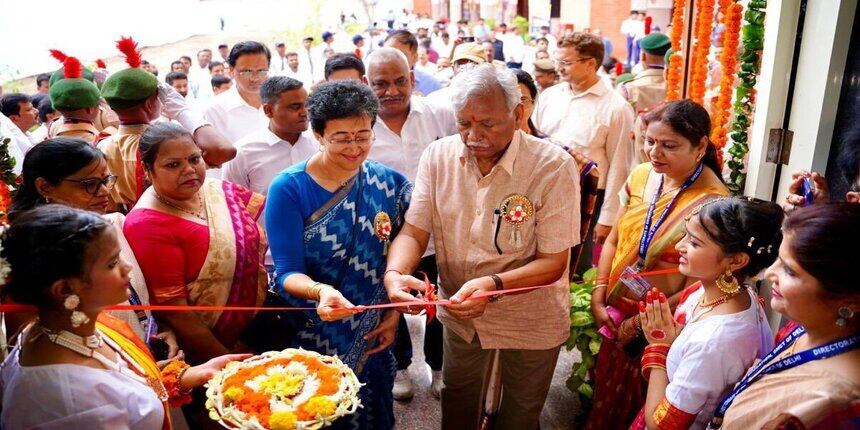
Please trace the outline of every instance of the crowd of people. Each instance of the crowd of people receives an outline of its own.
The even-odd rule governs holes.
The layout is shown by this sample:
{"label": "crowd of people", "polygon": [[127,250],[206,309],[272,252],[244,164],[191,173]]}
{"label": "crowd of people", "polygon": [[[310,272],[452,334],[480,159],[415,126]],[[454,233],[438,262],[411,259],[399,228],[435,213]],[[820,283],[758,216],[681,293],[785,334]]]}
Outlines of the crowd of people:
{"label": "crowd of people", "polygon": [[[5,94],[0,101],[12,172],[21,177],[0,242],[2,302],[34,306],[35,310],[4,313],[8,353],[0,371],[2,428],[171,428],[182,420],[191,428],[220,428],[207,414],[203,384],[229,362],[275,348],[297,347],[339,357],[361,380],[361,410],[330,425],[335,429],[392,429],[396,422],[393,403],[415,395],[408,371],[414,348],[403,314],[421,314],[423,305],[369,310],[363,306],[423,300],[434,284],[445,302],[427,325],[423,348],[435,395],[441,399],[442,429],[478,429],[483,419],[490,381],[503,387],[495,429],[537,428],[561,348],[570,331],[569,281],[593,265],[599,270],[590,308],[604,337],[593,376],[596,390],[584,424],[591,429],[769,428],[856,429],[860,412],[860,291],[851,271],[860,259],[860,154],[857,134],[841,157],[841,171],[852,186],[844,199],[829,195],[826,181],[818,173],[797,173],[784,204],[728,195],[711,135],[708,110],[689,100],[664,102],[667,36],[656,31],[638,38],[635,22],[625,23],[637,51],[625,61],[632,75],[624,79],[612,65],[611,44],[596,31],[553,34],[547,26],[528,41],[519,26],[434,22],[423,17],[399,29],[395,18],[352,39],[353,50],[337,53],[333,31],[304,39],[295,51],[248,40],[176,60],[163,78],[129,37],[116,43],[128,66],[109,73],[102,63],[90,71],[75,57],[56,52],[61,68],[38,78],[39,95]],[[790,321],[774,336],[758,292],[762,271],[772,287],[771,308]],[[208,308],[196,311],[109,311],[120,303]],[[311,308],[300,312],[213,310],[212,306]]]}

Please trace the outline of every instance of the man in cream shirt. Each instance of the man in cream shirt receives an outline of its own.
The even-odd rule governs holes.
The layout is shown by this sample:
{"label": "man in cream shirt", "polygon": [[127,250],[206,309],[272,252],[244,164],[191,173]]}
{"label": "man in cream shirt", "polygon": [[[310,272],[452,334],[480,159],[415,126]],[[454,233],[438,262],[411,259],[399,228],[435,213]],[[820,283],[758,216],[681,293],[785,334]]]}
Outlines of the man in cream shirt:
{"label": "man in cream shirt", "polygon": [[593,233],[594,242],[603,243],[616,220],[619,204],[618,192],[625,182],[629,171],[629,161],[632,154],[632,142],[630,135],[634,120],[634,112],[630,105],[597,75],[603,56],[604,46],[600,37],[586,33],[575,33],[560,40],[555,55],[555,63],[561,79],[560,83],[545,90],[540,94],[533,118],[537,128],[548,135],[556,142],[576,150],[597,163],[600,172],[599,189],[606,191],[602,206],[595,209],[599,214]]}
{"label": "man in cream shirt", "polygon": [[[424,291],[424,283],[409,275],[414,271],[431,238],[435,245],[440,277],[440,295],[452,303],[437,308],[444,327],[442,430],[477,430],[482,409],[481,399],[489,361],[498,348],[501,367],[501,383],[504,391],[496,423],[496,430],[535,429],[551,382],[560,347],[569,335],[569,297],[567,268],[571,247],[579,243],[579,177],[574,158],[557,146],[518,130],[524,111],[516,78],[510,70],[483,64],[455,77],[451,85],[459,133],[432,143],[423,153],[404,227],[391,245],[383,280],[391,302],[414,301],[411,290]],[[489,303],[488,297],[474,297],[475,293],[534,286],[547,286],[521,295],[509,295]]]}

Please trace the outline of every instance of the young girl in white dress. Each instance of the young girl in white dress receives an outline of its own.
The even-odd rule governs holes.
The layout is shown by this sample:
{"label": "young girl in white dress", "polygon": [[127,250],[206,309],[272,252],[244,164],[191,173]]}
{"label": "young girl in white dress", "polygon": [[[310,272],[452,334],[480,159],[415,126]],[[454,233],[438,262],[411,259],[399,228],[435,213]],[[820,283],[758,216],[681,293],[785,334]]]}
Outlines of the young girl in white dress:
{"label": "young girl in white dress", "polygon": [[686,236],[675,246],[680,254],[679,272],[696,282],[685,291],[673,316],[665,296],[653,289],[640,304],[641,329],[649,344],[642,357],[642,371],[648,383],[646,404],[630,429],[659,429],[664,430],[705,428],[712,417],[717,404],[742,376],[753,362],[773,348],[773,335],[755,291],[742,282],[756,275],[774,261],[782,238],[780,228],[784,211],[775,203],[741,197],[716,199],[703,205],[692,213],[686,223]]}

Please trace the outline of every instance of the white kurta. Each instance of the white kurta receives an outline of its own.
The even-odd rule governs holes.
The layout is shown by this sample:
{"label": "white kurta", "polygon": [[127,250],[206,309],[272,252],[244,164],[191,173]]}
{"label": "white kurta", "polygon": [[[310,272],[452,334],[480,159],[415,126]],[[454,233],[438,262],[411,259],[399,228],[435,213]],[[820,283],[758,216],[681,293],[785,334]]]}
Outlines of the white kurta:
{"label": "white kurta", "polygon": [[[751,304],[746,310],[732,314],[712,316],[687,324],[673,343],[667,356],[666,367],[670,382],[666,389],[666,399],[675,407],[685,412],[698,415],[690,429],[703,429],[711,419],[718,404],[728,392],[743,376],[756,359],[760,359],[773,348],[773,334],[755,295],[750,292]],[[692,316],[691,312],[704,293],[701,288],[689,296],[676,310],[676,316],[683,313],[688,321]]]}
{"label": "white kurta", "polygon": [[60,364],[37,366],[20,366],[19,361],[19,348],[15,348],[4,363],[0,375],[0,385],[2,389],[2,414],[0,418],[0,427],[6,430],[14,430],[38,428],[43,430],[92,429],[111,429],[160,430],[164,421],[164,407],[151,388],[116,371],[98,369],[74,364]]}

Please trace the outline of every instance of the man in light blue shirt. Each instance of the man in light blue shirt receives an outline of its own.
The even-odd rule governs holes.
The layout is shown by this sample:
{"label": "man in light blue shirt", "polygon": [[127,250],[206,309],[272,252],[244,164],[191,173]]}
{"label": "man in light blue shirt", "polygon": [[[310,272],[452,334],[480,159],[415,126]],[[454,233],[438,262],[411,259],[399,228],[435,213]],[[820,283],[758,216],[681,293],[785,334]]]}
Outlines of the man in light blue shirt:
{"label": "man in light blue shirt", "polygon": [[407,30],[397,30],[390,33],[385,40],[383,45],[401,51],[407,58],[414,77],[415,85],[415,89],[413,93],[416,95],[426,96],[442,88],[441,84],[435,77],[414,68],[418,58],[417,50],[418,46],[417,38],[413,34]]}

